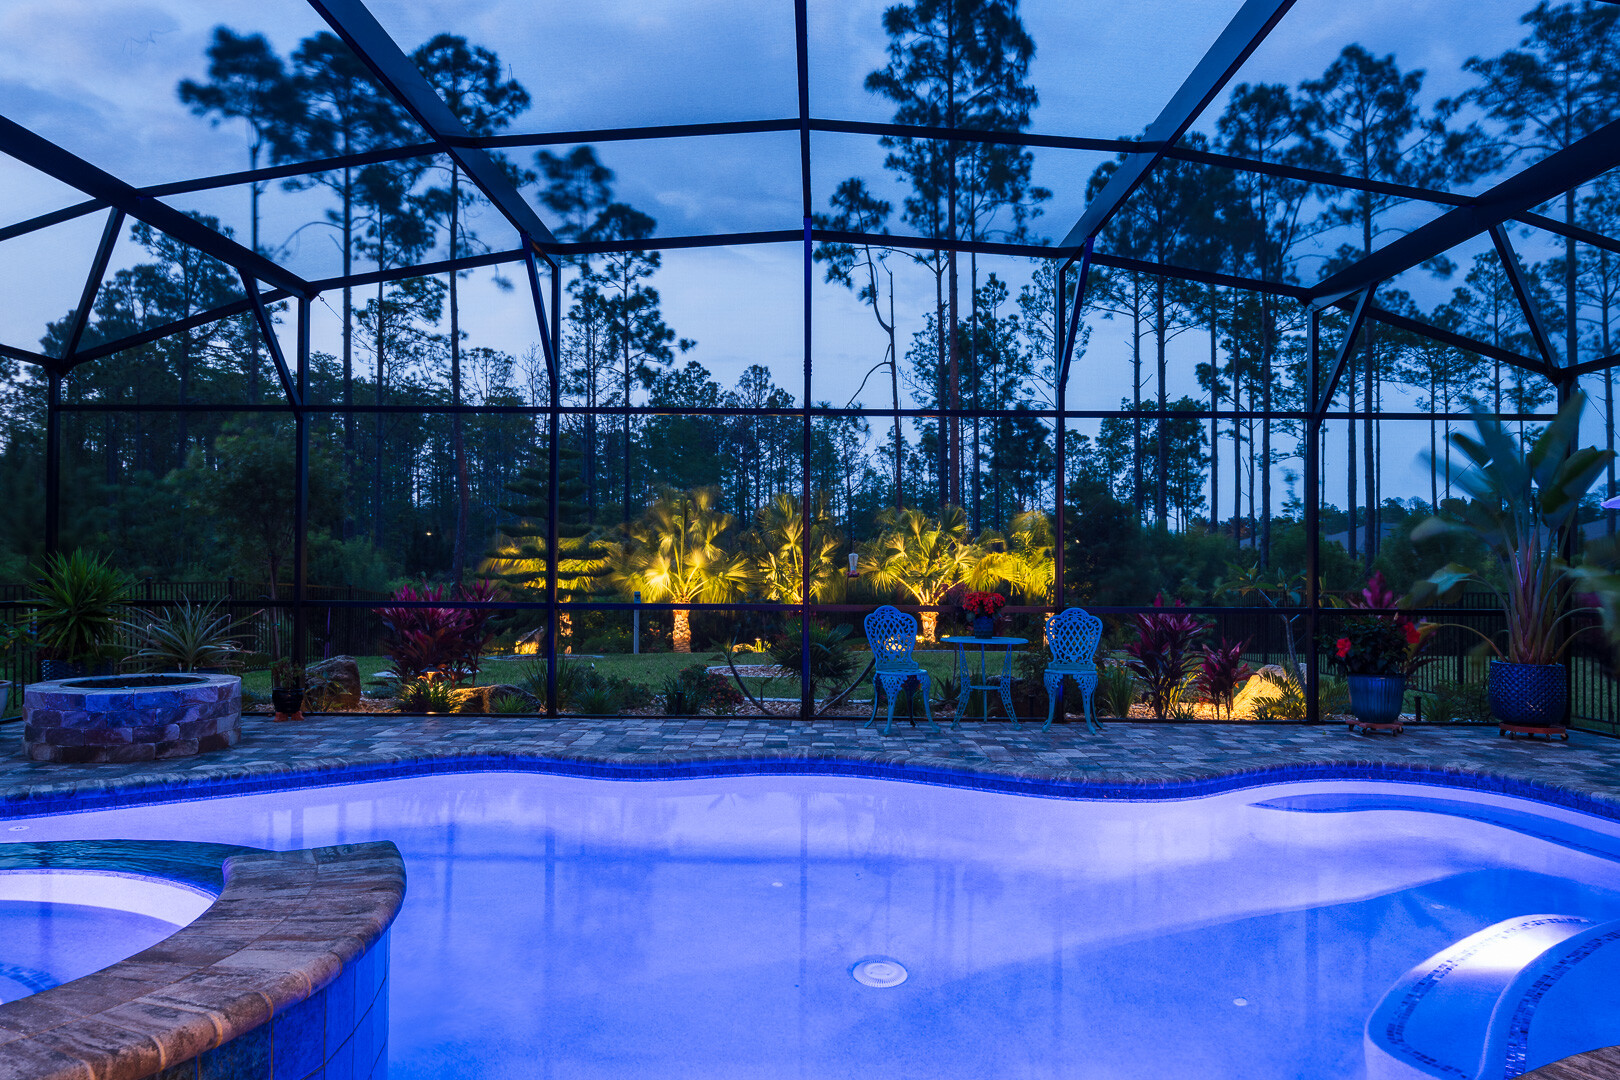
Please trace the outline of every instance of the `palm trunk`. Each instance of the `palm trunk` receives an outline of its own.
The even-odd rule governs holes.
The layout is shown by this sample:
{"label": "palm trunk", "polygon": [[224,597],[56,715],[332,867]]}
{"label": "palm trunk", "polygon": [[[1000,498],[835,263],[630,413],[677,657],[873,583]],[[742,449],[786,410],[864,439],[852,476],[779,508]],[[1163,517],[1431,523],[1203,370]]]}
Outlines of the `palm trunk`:
{"label": "palm trunk", "polygon": [[676,609],[672,612],[673,618],[673,650],[678,653],[691,653],[690,612],[686,609]]}

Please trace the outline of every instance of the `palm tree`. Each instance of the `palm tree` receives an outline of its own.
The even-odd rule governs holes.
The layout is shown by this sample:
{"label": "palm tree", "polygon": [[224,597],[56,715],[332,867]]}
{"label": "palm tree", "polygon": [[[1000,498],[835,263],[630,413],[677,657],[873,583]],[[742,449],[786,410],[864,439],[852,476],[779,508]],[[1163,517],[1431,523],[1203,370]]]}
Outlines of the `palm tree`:
{"label": "palm tree", "polygon": [[[640,591],[648,601],[687,604],[698,602],[722,602],[737,597],[749,582],[750,574],[746,559],[725,551],[717,542],[733,523],[733,517],[717,509],[718,493],[714,488],[701,488],[689,491],[664,490],[639,521],[628,527],[631,541],[617,577],[627,591]],[[673,613],[674,651],[691,653],[690,612],[677,608]]]}
{"label": "palm tree", "polygon": [[980,538],[980,546],[989,548],[977,562],[967,579],[974,588],[988,589],[1003,581],[1023,600],[1036,604],[1048,603],[1052,595],[1055,572],[1054,552],[1055,540],[1051,519],[1041,511],[1031,510],[1014,515],[1005,536],[989,532]]}
{"label": "palm tree", "polygon": [[[882,588],[900,588],[922,606],[936,606],[951,588],[966,578],[978,560],[979,552],[967,539],[967,521],[965,511],[961,507],[947,506],[936,520],[915,509],[899,511],[886,510],[878,517],[884,531],[867,551],[876,568],[872,573],[873,583]],[[920,613],[924,640],[934,641],[938,612],[927,611]]]}
{"label": "palm tree", "polygon": [[[805,563],[804,518],[800,501],[789,494],[779,493],[756,513],[756,528],[750,538],[754,574],[766,599],[796,605],[802,601]],[[841,541],[834,528],[826,494],[819,492],[812,496],[810,518],[810,592],[813,600],[824,600],[843,580],[836,560]]]}

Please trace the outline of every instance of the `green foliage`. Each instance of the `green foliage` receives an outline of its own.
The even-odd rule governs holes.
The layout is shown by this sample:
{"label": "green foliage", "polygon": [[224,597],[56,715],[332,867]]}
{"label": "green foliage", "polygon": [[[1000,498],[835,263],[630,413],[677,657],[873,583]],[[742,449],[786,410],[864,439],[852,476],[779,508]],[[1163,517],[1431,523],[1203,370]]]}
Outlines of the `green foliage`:
{"label": "green foliage", "polygon": [[38,577],[30,601],[35,640],[49,658],[71,663],[91,663],[106,657],[113,646],[113,640],[122,622],[123,611],[130,598],[131,580],[121,571],[113,568],[109,558],[76,550],[69,554],[48,555],[36,571]]}
{"label": "green foliage", "polygon": [[1130,716],[1130,708],[1140,699],[1141,686],[1139,681],[1129,668],[1122,664],[1111,662],[1104,662],[1098,666],[1098,685],[1093,697],[1093,704],[1099,716],[1125,718]]}
{"label": "green foliage", "polygon": [[1424,695],[1425,712],[1424,719],[1436,723],[1489,723],[1492,719],[1487,686],[1480,683],[1443,681],[1438,683]]}
{"label": "green foliage", "polygon": [[660,691],[665,715],[697,715],[702,714],[729,715],[736,712],[744,702],[742,695],[725,676],[707,671],[705,665],[694,664],[684,668],[664,682]]}
{"label": "green foliage", "polygon": [[1043,512],[1032,510],[1016,514],[1012,519],[1005,534],[988,533],[978,538],[977,544],[984,552],[968,575],[968,583],[978,589],[990,589],[1003,580],[1025,604],[1044,604],[1050,601],[1055,573],[1055,540],[1051,518]]}
{"label": "green foliage", "polygon": [[[883,533],[868,548],[862,561],[871,560],[870,581],[879,588],[903,590],[916,605],[938,605],[950,589],[965,579],[979,559],[978,550],[968,541],[966,513],[959,507],[946,507],[938,518],[932,518],[919,510],[885,511],[879,518]],[[934,641],[937,612],[922,612],[920,617],[923,640]]]}
{"label": "green foliage", "polygon": [[1415,642],[1409,638],[1407,630],[1393,618],[1367,615],[1344,618],[1336,630],[1324,634],[1323,644],[1330,652],[1334,661],[1346,674],[1384,676],[1403,675],[1407,673]]}
{"label": "green foliage", "polygon": [[[855,674],[858,661],[846,642],[853,630],[852,625],[842,624],[828,628],[812,622],[809,628],[809,685],[812,699],[819,698],[824,688],[833,687],[841,688]],[[782,636],[771,643],[767,654],[771,663],[795,674],[802,672],[802,630],[799,620],[791,620]]]}
{"label": "green foliage", "polygon": [[400,710],[405,713],[440,714],[456,711],[452,696],[452,685],[448,680],[433,678],[417,678],[401,682],[397,699]]}
{"label": "green foliage", "polygon": [[[768,600],[797,604],[801,602],[805,569],[805,535],[803,507],[800,500],[786,493],[779,493],[756,513],[756,526],[748,537],[754,577],[762,595]],[[838,562],[838,554],[845,543],[834,525],[825,491],[812,495],[809,538],[811,554],[809,566],[811,597],[817,601],[829,600],[842,588],[845,576]]]}
{"label": "green foliage", "polygon": [[220,668],[240,665],[238,658],[241,649],[232,636],[238,625],[228,614],[219,612],[217,603],[195,605],[185,599],[179,606],[164,608],[154,612],[143,611],[137,619],[121,622],[134,636],[136,648],[129,659],[139,662],[146,670],[192,672],[202,668]]}
{"label": "green foliage", "polygon": [[490,713],[501,715],[531,715],[536,713],[541,706],[524,695],[516,694],[501,694],[493,697],[490,702]]}
{"label": "green foliage", "polygon": [[[735,598],[747,584],[751,574],[745,559],[725,551],[720,542],[734,520],[718,508],[716,490],[704,488],[690,491],[665,490],[637,523],[629,528],[631,542],[622,559],[617,578],[625,592],[641,591],[645,601],[682,603],[721,602]],[[673,610],[675,652],[691,652],[690,612]]]}
{"label": "green foliage", "polygon": [[[1307,717],[1307,700],[1303,684],[1293,673],[1286,673],[1280,676],[1272,672],[1263,672],[1255,676],[1268,684],[1269,689],[1255,698],[1256,718],[1263,720],[1283,720],[1302,721]],[[1344,679],[1324,674],[1319,676],[1318,699],[1318,715],[1324,718],[1346,714],[1349,706],[1348,684]]]}
{"label": "green foliage", "polygon": [[1576,532],[1581,503],[1616,455],[1594,448],[1574,449],[1585,404],[1585,395],[1575,394],[1528,447],[1486,414],[1476,414],[1476,435],[1453,433],[1452,446],[1472,465],[1457,481],[1472,497],[1419,524],[1413,531],[1413,541],[1455,534],[1471,536],[1486,547],[1494,564],[1492,575],[1456,563],[1442,567],[1416,586],[1408,599],[1413,606],[1457,596],[1468,583],[1482,584],[1497,594],[1508,623],[1505,649],[1486,639],[1489,648],[1511,663],[1556,664],[1568,649],[1572,636],[1563,633],[1563,624],[1579,611],[1572,602],[1577,591],[1594,593],[1609,620],[1620,606],[1620,580],[1591,566],[1583,574],[1562,559],[1562,550]]}

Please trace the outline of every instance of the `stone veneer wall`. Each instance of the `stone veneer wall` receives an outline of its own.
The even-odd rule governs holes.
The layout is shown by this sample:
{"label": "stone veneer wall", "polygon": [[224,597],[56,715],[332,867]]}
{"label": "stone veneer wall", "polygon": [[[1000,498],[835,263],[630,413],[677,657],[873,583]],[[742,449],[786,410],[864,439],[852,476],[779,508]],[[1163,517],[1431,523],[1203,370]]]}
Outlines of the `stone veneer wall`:
{"label": "stone veneer wall", "polygon": [[30,684],[23,690],[24,753],[30,760],[72,763],[91,762],[135,762],[188,756],[233,746],[240,740],[241,712],[241,683],[239,677],[220,675],[188,675],[188,684],[162,687],[124,687],[119,676],[61,680]]}
{"label": "stone veneer wall", "polygon": [[140,954],[95,974],[0,1006],[0,1076],[12,1080],[371,1080],[386,1075],[389,928],[404,897],[404,868],[394,844],[380,842],[282,853],[243,851],[226,859],[220,899],[192,924]]}

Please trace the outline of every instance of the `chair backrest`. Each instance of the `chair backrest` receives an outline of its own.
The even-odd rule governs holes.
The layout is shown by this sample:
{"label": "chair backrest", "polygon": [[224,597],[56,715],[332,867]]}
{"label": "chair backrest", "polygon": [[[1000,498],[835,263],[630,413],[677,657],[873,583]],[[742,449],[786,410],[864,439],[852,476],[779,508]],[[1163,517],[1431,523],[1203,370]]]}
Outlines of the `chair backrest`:
{"label": "chair backrest", "polygon": [[1063,663],[1084,663],[1093,661],[1099,644],[1102,631],[1102,620],[1080,608],[1068,608],[1048,620],[1046,630],[1049,646],[1055,659]]}
{"label": "chair backrest", "polygon": [[865,618],[864,627],[867,639],[873,653],[876,670],[915,667],[911,658],[919,625],[915,618],[888,604],[876,609]]}

